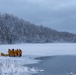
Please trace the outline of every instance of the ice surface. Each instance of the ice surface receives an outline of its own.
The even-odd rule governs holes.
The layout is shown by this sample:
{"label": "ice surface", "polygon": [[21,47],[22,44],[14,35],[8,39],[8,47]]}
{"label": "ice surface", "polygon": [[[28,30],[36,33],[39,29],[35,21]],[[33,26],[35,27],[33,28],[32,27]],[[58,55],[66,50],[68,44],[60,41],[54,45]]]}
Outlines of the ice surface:
{"label": "ice surface", "polygon": [[72,54],[76,54],[76,43],[51,43],[47,44],[22,44],[8,45],[0,45],[0,52],[8,53],[7,52],[9,48],[12,49],[12,48],[16,49],[20,49],[18,48],[22,49],[23,53],[23,55],[40,55],[38,56],[42,55],[40,56],[44,55],[42,56],[53,55],[66,55],[70,54],[68,55]]}
{"label": "ice surface", "polygon": [[0,75],[30,75],[34,73],[38,73],[39,71],[43,71],[45,70],[41,70],[33,67],[29,68],[29,67],[23,65],[28,64],[36,63],[39,61],[34,59],[34,58],[42,56],[46,56],[59,55],[76,55],[76,43],[50,43],[48,44],[20,44],[6,45],[0,45],[0,54],[2,52],[7,53],[8,51],[8,49],[14,49],[12,48],[17,49],[22,49],[22,55],[23,53],[22,57],[4,57],[0,56]]}

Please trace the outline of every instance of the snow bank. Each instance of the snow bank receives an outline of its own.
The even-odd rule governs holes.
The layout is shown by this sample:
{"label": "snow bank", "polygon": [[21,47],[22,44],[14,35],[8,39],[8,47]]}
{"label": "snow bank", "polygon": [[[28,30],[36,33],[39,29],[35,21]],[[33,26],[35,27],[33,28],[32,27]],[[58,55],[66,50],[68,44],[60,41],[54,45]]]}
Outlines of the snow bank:
{"label": "snow bank", "polygon": [[2,59],[0,59],[0,75],[31,75],[37,73],[41,71],[44,71],[39,69],[38,69],[34,67],[29,67],[25,66],[24,67],[25,63],[22,59],[20,60],[15,58],[11,58],[11,59],[8,57],[4,58],[6,57],[2,57]]}
{"label": "snow bank", "polygon": [[39,70],[35,68],[34,67],[30,68],[26,66],[23,66],[11,63],[6,62],[5,64],[3,63],[4,64],[0,63],[0,75],[29,75],[34,74],[40,71],[41,70]]}

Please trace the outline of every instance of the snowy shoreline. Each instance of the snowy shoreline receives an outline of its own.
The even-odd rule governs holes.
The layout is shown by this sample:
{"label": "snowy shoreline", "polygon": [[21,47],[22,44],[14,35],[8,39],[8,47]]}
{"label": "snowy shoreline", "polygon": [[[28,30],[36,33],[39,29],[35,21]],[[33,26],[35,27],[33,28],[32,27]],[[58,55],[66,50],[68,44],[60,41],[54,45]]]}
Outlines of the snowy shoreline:
{"label": "snowy shoreline", "polygon": [[[34,57],[35,56],[29,56],[15,57],[5,57],[1,56],[0,59],[0,75],[12,75],[10,74],[15,75],[30,75],[35,74],[39,72],[44,71],[44,70],[33,67],[28,67],[27,64],[31,64],[38,63],[39,60],[35,60]],[[26,63],[26,67],[25,65]],[[29,58],[30,57],[32,58]]]}

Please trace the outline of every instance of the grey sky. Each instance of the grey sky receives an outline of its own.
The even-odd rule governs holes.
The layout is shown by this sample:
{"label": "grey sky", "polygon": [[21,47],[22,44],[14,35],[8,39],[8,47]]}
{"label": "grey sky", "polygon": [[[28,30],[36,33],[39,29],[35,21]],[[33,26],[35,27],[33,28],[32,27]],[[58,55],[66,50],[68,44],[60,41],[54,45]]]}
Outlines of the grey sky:
{"label": "grey sky", "polygon": [[14,15],[24,19],[31,22],[32,23],[34,23],[38,25],[42,25],[47,26],[60,31],[67,31],[76,33],[76,0],[0,0],[0,12],[3,13],[7,12],[8,13],[14,14]]}

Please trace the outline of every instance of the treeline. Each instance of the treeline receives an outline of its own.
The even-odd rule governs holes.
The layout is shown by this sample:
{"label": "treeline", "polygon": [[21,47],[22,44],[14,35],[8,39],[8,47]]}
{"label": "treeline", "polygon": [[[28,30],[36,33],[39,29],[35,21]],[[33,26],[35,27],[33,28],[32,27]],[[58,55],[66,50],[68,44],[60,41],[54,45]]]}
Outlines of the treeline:
{"label": "treeline", "polygon": [[53,29],[47,27],[43,27],[41,24],[41,26],[37,26],[37,25],[31,23],[17,17],[10,14],[4,13],[6,14],[0,14],[0,44],[7,44],[22,43],[41,43],[56,42],[76,42],[76,35],[74,34],[73,34],[66,32],[59,32],[55,30],[51,30]]}

